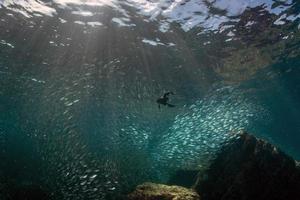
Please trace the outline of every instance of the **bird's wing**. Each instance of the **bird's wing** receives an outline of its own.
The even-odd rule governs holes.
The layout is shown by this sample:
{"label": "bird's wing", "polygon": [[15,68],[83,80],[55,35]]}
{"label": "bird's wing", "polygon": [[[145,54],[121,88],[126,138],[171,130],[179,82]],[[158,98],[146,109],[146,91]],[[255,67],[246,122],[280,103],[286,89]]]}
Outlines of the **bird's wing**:
{"label": "bird's wing", "polygon": [[170,96],[170,92],[166,92],[163,96],[165,99],[169,94]]}

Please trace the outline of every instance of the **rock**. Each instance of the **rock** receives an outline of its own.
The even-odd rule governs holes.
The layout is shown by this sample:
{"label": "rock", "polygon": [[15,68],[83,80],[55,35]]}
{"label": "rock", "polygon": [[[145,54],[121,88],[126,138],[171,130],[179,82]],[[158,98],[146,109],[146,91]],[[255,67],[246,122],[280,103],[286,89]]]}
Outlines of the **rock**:
{"label": "rock", "polygon": [[131,200],[200,200],[200,198],[198,194],[194,191],[180,186],[169,186],[161,184],[149,183],[145,183],[136,187],[135,191],[128,195],[128,199]]}
{"label": "rock", "polygon": [[244,133],[235,141],[229,145],[223,147],[210,167],[205,173],[205,175],[199,176],[194,188],[201,195],[201,199],[208,200],[251,200],[266,200],[291,200],[300,199],[300,170],[296,163],[296,161],[272,145],[265,141],[258,139],[253,136]]}
{"label": "rock", "polygon": [[300,164],[271,144],[246,133],[242,133],[239,138],[234,140],[229,144],[224,146],[220,151],[215,159],[206,171],[190,171],[180,170],[170,179],[169,183],[181,185],[191,185],[193,182],[193,190],[178,186],[172,186],[150,183],[143,184],[137,187],[135,191],[128,196],[129,200],[189,200],[200,199],[199,194],[202,200],[287,200],[295,200],[300,199]]}

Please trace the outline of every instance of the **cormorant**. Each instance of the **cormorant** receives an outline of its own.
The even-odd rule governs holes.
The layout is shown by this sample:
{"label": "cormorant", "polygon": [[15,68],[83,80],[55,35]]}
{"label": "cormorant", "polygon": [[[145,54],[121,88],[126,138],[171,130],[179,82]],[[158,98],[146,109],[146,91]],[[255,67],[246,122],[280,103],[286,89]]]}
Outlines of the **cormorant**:
{"label": "cormorant", "polygon": [[174,95],[174,93],[172,92],[166,92],[163,96],[157,99],[156,102],[158,103],[158,107],[160,110],[160,104],[164,105],[165,106],[167,105],[169,107],[174,107],[176,106],[168,103],[169,97],[167,97],[171,94]]}

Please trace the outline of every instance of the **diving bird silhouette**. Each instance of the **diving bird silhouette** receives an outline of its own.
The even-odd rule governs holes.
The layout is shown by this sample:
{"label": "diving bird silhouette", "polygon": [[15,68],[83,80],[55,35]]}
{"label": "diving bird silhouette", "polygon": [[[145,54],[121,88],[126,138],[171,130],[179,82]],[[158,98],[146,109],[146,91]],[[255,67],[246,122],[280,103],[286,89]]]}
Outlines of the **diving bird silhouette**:
{"label": "diving bird silhouette", "polygon": [[158,103],[158,107],[160,110],[160,105],[164,105],[165,106],[167,105],[169,107],[175,107],[175,105],[171,104],[168,103],[169,99],[169,95],[171,94],[174,95],[174,93],[172,92],[166,92],[163,96],[157,99],[156,102]]}

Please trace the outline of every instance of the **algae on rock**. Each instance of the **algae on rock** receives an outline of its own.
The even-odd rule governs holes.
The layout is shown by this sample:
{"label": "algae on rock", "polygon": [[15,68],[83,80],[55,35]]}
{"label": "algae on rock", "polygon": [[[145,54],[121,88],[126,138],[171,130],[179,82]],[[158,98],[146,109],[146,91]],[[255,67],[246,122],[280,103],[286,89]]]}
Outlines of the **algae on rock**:
{"label": "algae on rock", "polygon": [[161,184],[149,183],[144,183],[144,184],[137,186],[136,190],[130,194],[128,195],[128,199],[131,200],[200,200],[199,196],[194,190],[186,188],[179,186],[170,186]]}

